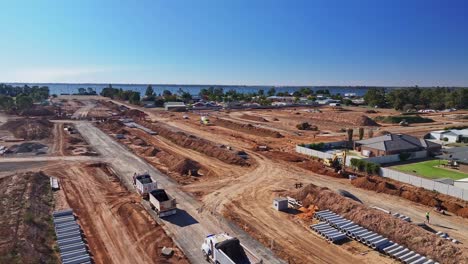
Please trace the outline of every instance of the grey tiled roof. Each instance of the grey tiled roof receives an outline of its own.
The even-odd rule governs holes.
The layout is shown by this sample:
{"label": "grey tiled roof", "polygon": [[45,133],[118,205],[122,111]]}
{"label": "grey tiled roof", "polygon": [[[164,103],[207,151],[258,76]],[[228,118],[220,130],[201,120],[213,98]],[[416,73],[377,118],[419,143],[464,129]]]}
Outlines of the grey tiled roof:
{"label": "grey tiled roof", "polygon": [[425,149],[425,148],[438,146],[440,145],[426,140],[403,134],[388,134],[381,136],[372,138],[364,140],[356,141],[357,144],[364,145],[367,147],[384,151],[402,151],[413,150],[422,148]]}

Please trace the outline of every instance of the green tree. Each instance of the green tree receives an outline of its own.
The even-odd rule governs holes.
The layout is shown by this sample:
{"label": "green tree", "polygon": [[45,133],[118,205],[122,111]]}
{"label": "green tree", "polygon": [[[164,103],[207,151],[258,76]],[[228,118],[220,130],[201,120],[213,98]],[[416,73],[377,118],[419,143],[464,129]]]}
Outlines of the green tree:
{"label": "green tree", "polygon": [[153,89],[151,85],[148,85],[148,86],[145,92],[145,96],[149,98],[154,98],[155,94]]}
{"label": "green tree", "polygon": [[372,107],[376,106],[381,107],[385,107],[386,105],[385,95],[385,91],[384,89],[372,88],[368,90],[364,96],[364,101],[365,99],[366,104]]}
{"label": "green tree", "polygon": [[22,94],[21,94],[16,97],[16,105],[18,110],[22,111],[28,109],[30,109],[33,105],[33,100],[30,96]]}
{"label": "green tree", "polygon": [[12,110],[14,106],[14,99],[9,96],[0,95],[0,106],[3,110],[8,111]]}
{"label": "green tree", "polygon": [[276,89],[273,87],[269,89],[267,93],[268,96],[274,96],[276,93]]}
{"label": "green tree", "polygon": [[359,140],[362,140],[364,136],[364,128],[362,127],[360,127],[358,131],[359,135]]}
{"label": "green tree", "polygon": [[129,102],[132,104],[139,105],[140,103],[140,93],[138,92],[131,92],[131,95],[129,97]]}

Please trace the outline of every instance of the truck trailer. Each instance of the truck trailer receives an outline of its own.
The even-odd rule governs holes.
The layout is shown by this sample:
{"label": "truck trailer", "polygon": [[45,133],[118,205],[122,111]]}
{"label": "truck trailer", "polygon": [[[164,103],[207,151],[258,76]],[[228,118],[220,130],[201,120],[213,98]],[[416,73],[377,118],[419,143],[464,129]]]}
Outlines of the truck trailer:
{"label": "truck trailer", "polygon": [[176,214],[177,211],[176,206],[176,199],[171,197],[170,195],[166,193],[164,189],[156,189],[149,192],[149,201],[152,209],[156,211],[159,217],[163,217],[172,215]]}
{"label": "truck trailer", "polygon": [[201,249],[206,261],[217,264],[259,264],[263,263],[262,259],[261,259],[256,256],[249,250],[243,245],[240,242],[237,238],[232,237],[227,234],[221,233],[223,234],[214,234],[208,235],[205,239]]}
{"label": "truck trailer", "polygon": [[143,198],[147,200],[149,196],[148,197],[149,192],[158,188],[157,183],[148,173],[141,174],[137,174],[135,173],[133,177],[133,183],[138,192]]}

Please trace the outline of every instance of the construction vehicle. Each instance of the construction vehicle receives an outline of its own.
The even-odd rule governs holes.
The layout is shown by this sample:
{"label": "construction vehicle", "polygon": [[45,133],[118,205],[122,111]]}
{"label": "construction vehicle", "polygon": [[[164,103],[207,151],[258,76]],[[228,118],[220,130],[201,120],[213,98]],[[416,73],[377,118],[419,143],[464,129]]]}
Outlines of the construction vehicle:
{"label": "construction vehicle", "polygon": [[344,152],[334,153],[333,156],[331,158],[327,158],[323,159],[323,164],[328,167],[333,168],[337,171],[339,170],[343,170],[345,166],[346,160],[346,155],[347,157],[346,151],[342,151]]}
{"label": "construction vehicle", "polygon": [[399,123],[400,126],[409,126],[409,124],[406,120],[405,118],[404,120],[403,120],[400,122]]}
{"label": "construction vehicle", "polygon": [[148,200],[149,196],[149,192],[150,192],[158,188],[157,183],[148,173],[139,174],[135,173],[133,177],[133,184],[135,187],[137,191],[143,198],[143,199]]}
{"label": "construction vehicle", "polygon": [[209,125],[211,124],[209,119],[208,116],[201,116],[200,119],[200,123],[204,125]]}
{"label": "construction vehicle", "polygon": [[261,259],[256,256],[249,250],[243,245],[240,242],[237,238],[232,237],[224,233],[219,234],[212,234],[207,236],[204,241],[201,248],[202,252],[205,257],[206,261],[217,264],[259,264],[263,263],[262,259]]}
{"label": "construction vehicle", "polygon": [[156,189],[149,192],[149,200],[151,208],[156,211],[156,212],[159,217],[163,217],[172,215],[176,214],[177,211],[176,206],[176,199],[167,194],[164,189]]}

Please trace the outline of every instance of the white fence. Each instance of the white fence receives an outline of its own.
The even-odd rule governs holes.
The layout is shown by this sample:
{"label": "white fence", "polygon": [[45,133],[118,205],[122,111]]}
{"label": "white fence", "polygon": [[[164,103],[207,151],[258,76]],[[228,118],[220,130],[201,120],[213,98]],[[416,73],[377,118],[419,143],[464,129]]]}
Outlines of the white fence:
{"label": "white fence", "polygon": [[[388,163],[399,162],[400,160],[399,154],[395,154],[393,155],[365,158],[364,160],[371,162],[382,164]],[[410,153],[410,157],[408,157],[408,160],[426,158],[428,155],[427,151],[423,151],[414,152]]]}
{"label": "white fence", "polygon": [[[413,186],[420,187],[432,191],[434,190],[440,193],[448,195],[468,201],[468,190],[456,187],[452,185],[442,183],[416,176],[408,174],[385,168],[381,168],[379,174],[384,177],[390,178],[394,180],[413,185]],[[330,158],[334,155],[327,153],[323,152],[306,148],[300,146],[296,146],[296,152],[306,155],[311,156],[317,157],[323,159]],[[350,164],[350,159],[353,157],[347,157],[346,164],[348,167]],[[368,159],[363,160],[372,161],[373,160]],[[423,153],[414,155],[422,155]]]}

